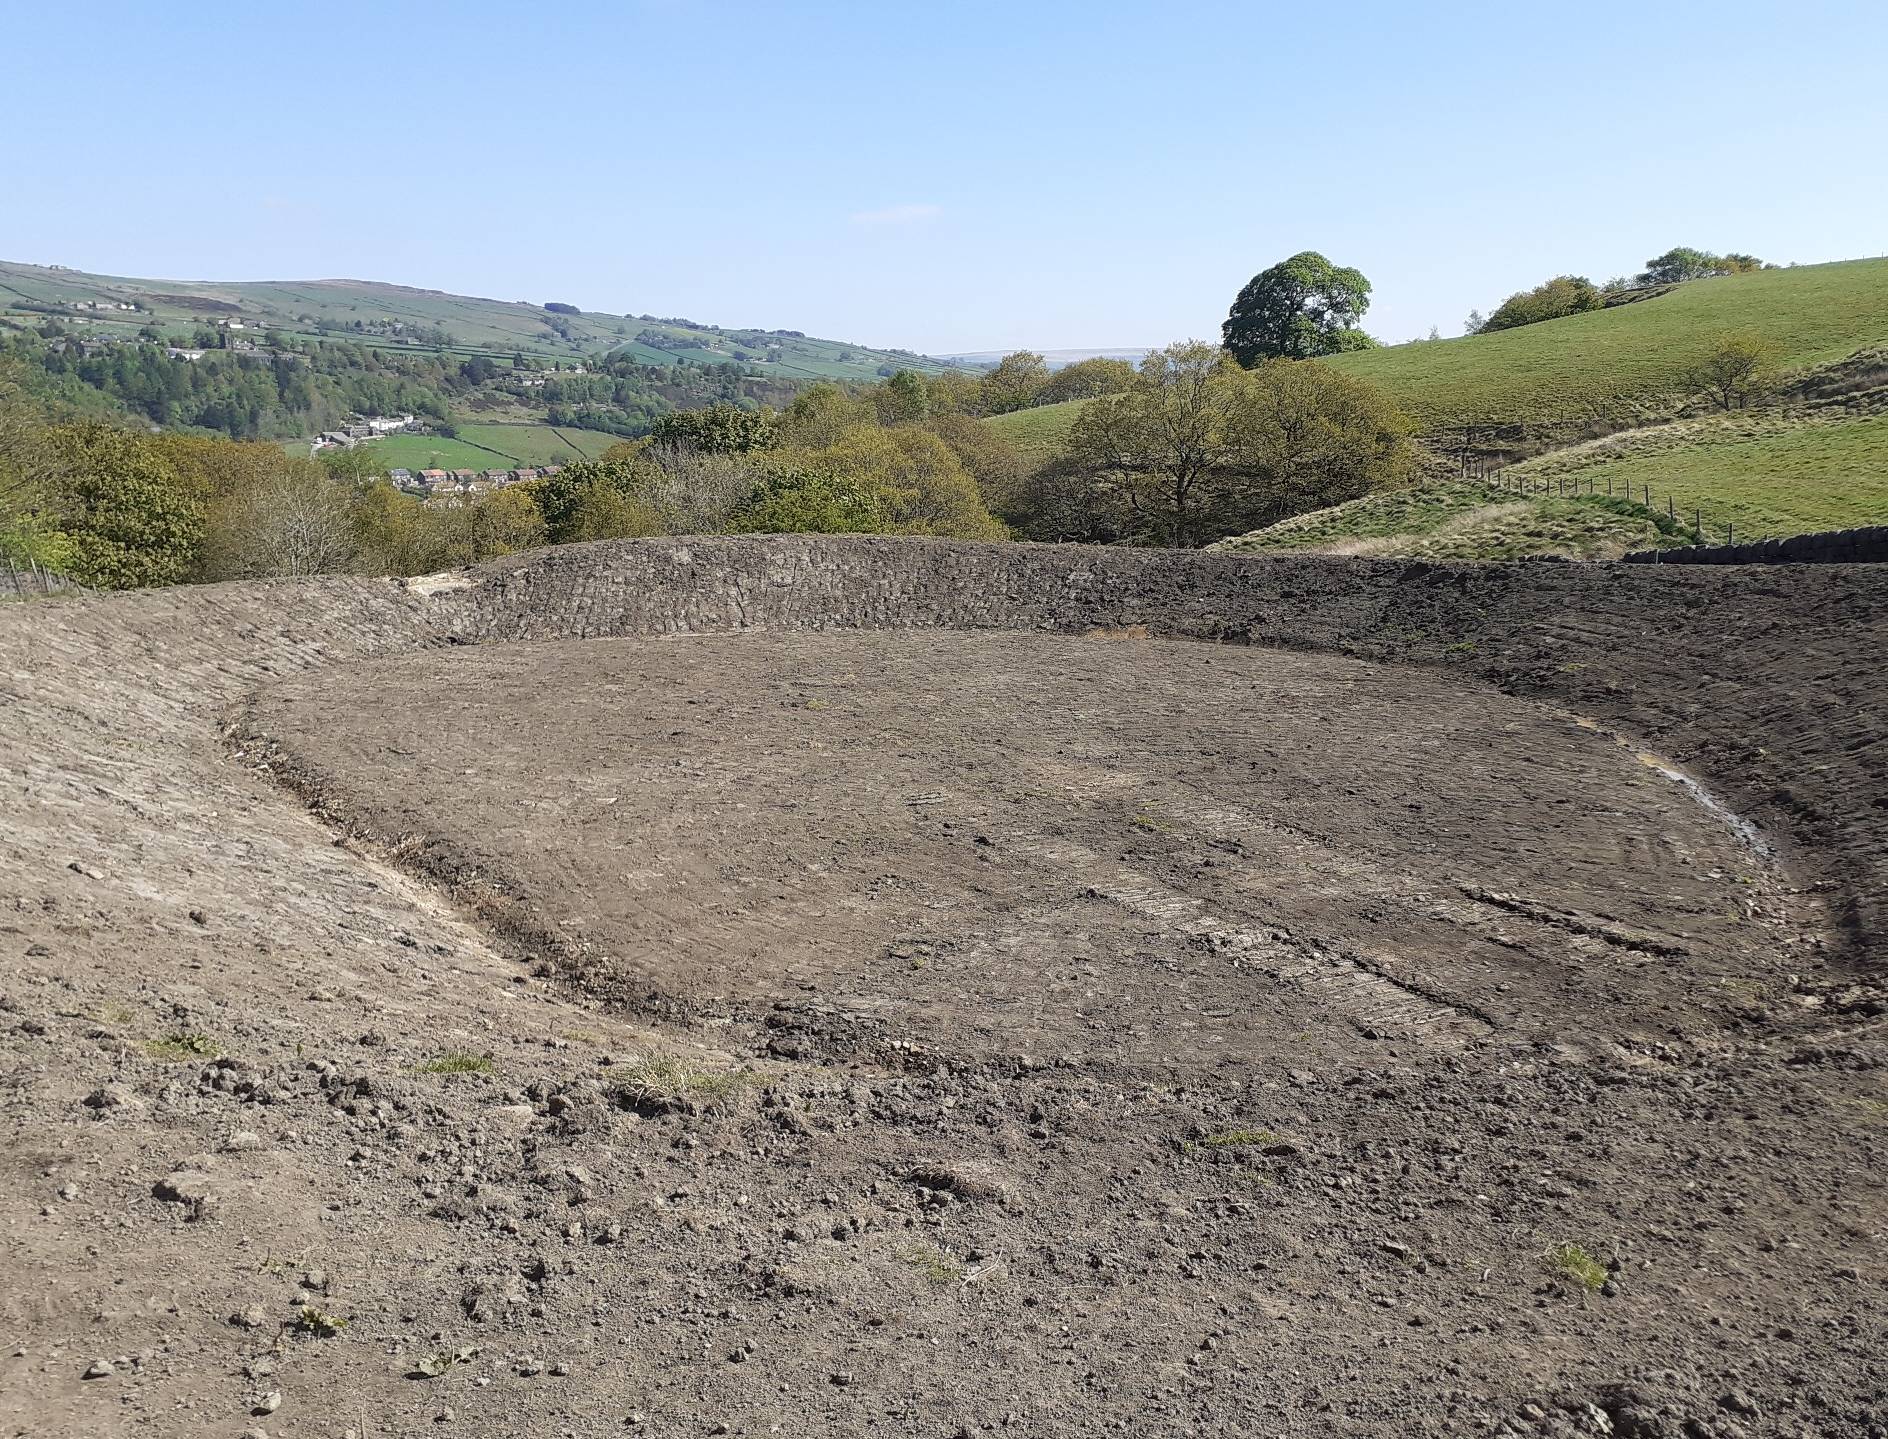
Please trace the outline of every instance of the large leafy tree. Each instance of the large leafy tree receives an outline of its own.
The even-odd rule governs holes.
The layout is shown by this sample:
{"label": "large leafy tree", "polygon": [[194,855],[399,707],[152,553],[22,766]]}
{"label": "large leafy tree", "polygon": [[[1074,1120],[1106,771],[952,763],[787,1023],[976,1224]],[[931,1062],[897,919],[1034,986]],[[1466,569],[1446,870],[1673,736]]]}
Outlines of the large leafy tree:
{"label": "large leafy tree", "polygon": [[725,402],[718,402],[702,409],[675,411],[662,416],[652,426],[651,439],[654,444],[690,447],[702,453],[717,454],[743,453],[769,447],[776,439],[778,422],[772,410],[759,411],[747,410]]}
{"label": "large leafy tree", "polygon": [[1038,402],[1038,395],[1050,381],[1050,372],[1042,354],[1018,350],[1003,357],[995,368],[984,377],[982,384],[982,407],[985,414],[1003,414],[1030,407]]}
{"label": "large leafy tree", "polygon": [[1222,328],[1223,343],[1240,365],[1248,367],[1270,358],[1303,359],[1373,346],[1374,342],[1356,326],[1369,305],[1371,285],[1358,269],[1335,266],[1320,253],[1306,250],[1254,276],[1239,293]]}
{"label": "large leafy tree", "polygon": [[1214,474],[1230,465],[1236,453],[1234,422],[1239,410],[1240,389],[1218,348],[1191,340],[1150,353],[1143,361],[1137,385],[1122,394],[1097,400],[1078,417],[1070,435],[1069,452],[1076,464],[1098,476],[1111,477],[1128,508],[1154,526],[1168,545],[1184,548],[1199,542],[1199,514],[1206,506],[1206,491]]}

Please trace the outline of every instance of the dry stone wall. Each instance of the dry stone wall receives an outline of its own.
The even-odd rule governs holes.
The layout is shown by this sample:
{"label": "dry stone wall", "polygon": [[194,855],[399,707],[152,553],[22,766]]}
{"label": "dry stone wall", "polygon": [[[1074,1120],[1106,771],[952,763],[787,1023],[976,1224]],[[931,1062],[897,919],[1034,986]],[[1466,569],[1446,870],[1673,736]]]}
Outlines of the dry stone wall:
{"label": "dry stone wall", "polygon": [[1634,552],[1623,557],[1628,563],[1738,565],[1761,564],[1823,564],[1888,563],[1888,525],[1765,539],[1749,543]]}

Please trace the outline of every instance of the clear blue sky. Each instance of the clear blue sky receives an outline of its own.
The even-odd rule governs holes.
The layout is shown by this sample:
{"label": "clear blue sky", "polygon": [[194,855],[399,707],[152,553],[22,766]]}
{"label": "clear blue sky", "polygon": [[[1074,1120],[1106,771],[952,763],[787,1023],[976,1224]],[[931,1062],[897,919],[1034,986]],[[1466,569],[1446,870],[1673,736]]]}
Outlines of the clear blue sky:
{"label": "clear blue sky", "polygon": [[1459,331],[1464,314],[1557,272],[1606,278],[1678,243],[1804,262],[1888,252],[1888,5],[1879,0],[1636,5],[1191,3],[1186,0],[772,0],[520,0],[381,5],[155,0],[77,5],[8,5],[6,85],[0,88],[0,257],[165,278],[371,278],[491,296],[772,327],[930,351],[1135,345],[1214,334],[1233,293],[1257,269],[1305,247],[1364,270],[1376,287],[1366,327],[1388,340]]}

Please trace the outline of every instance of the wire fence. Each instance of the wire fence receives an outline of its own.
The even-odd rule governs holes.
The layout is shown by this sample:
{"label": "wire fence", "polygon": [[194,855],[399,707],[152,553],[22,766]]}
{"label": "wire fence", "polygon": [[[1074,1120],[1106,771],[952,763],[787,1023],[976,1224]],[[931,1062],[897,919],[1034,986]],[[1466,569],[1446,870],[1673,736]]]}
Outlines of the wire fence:
{"label": "wire fence", "polygon": [[1686,533],[1693,545],[1727,545],[1782,537],[1738,528],[1734,516],[1709,514],[1703,506],[1693,502],[1681,507],[1671,494],[1656,495],[1649,484],[1635,485],[1613,477],[1579,473],[1543,476],[1510,474],[1511,465],[1502,451],[1481,448],[1508,439],[1507,427],[1469,427],[1464,429],[1456,453],[1458,478],[1493,484],[1504,491],[1522,495],[1559,497],[1604,496],[1622,499],[1664,516],[1669,525]]}
{"label": "wire fence", "polygon": [[63,575],[28,560],[23,568],[6,558],[0,556],[0,601],[34,599],[62,593],[82,593],[84,588]]}

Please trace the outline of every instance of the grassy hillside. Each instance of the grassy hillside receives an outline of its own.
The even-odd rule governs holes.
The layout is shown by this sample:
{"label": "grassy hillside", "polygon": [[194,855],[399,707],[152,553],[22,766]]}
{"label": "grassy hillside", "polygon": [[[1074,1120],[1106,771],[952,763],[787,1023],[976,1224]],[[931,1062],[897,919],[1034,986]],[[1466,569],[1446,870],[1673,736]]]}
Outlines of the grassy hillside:
{"label": "grassy hillside", "polygon": [[1728,522],[1739,535],[1785,534],[1888,523],[1888,414],[1803,416],[1768,413],[1745,417],[1685,421],[1635,431],[1548,454],[1504,472],[1513,479],[1577,476],[1582,487],[1642,493],[1649,487],[1657,507],[1670,495],[1680,513],[1702,510],[1706,530],[1718,538]]}
{"label": "grassy hillside", "polygon": [[[598,314],[557,315],[533,303],[503,301],[366,281],[186,282],[111,276],[0,261],[0,314],[19,321],[46,318],[82,319],[106,333],[151,323],[182,336],[198,324],[234,317],[251,326],[300,336],[329,333],[393,347],[411,344],[430,350],[442,329],[461,353],[525,354],[567,360],[627,347],[644,363],[747,363],[786,379],[874,379],[885,365],[940,373],[947,364],[907,352],[876,350],[844,342],[678,321]],[[660,344],[639,342],[638,337],[652,331]]]}
{"label": "grassy hillside", "polygon": [[1567,424],[1603,417],[1618,423],[1652,412],[1675,397],[1680,375],[1728,331],[1751,330],[1766,338],[1778,363],[1789,370],[1841,359],[1859,348],[1888,342],[1888,259],[1879,258],[1696,280],[1650,300],[1486,335],[1410,344],[1334,357],[1329,363],[1385,389],[1427,431],[1465,423]]}
{"label": "grassy hillside", "polygon": [[983,423],[1004,439],[1031,465],[1039,465],[1053,458],[1060,452],[1077,417],[1090,401],[1076,400],[988,417]]}
{"label": "grassy hillside", "polygon": [[[1652,299],[1487,335],[1404,345],[1332,357],[1325,362],[1379,385],[1428,433],[1465,423],[1520,423],[1551,428],[1604,419],[1610,429],[1652,416],[1675,399],[1680,375],[1728,332],[1754,330],[1770,343],[1776,363],[1788,370],[1830,363],[1866,347],[1888,343],[1888,257],[1697,280]],[[993,418],[987,422],[1033,460],[1052,456],[1086,401],[1073,401]]]}
{"label": "grassy hillside", "polygon": [[1613,559],[1626,552],[1688,541],[1649,509],[1626,501],[1604,497],[1522,497],[1494,485],[1475,482],[1443,482],[1386,492],[1297,517],[1209,547],[1227,553],[1301,553],[1459,560],[1508,560],[1547,554],[1572,559]]}

